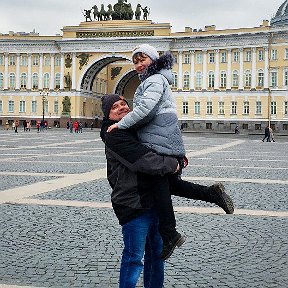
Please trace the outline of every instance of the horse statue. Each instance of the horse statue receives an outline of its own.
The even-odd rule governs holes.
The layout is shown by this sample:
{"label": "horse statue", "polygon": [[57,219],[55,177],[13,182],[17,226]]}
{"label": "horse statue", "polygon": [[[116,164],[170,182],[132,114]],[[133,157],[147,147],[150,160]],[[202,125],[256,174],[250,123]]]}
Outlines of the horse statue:
{"label": "horse statue", "polygon": [[100,21],[100,13],[97,6],[95,5],[92,7],[93,11],[94,20],[96,20]]}
{"label": "horse statue", "polygon": [[113,16],[114,12],[111,4],[108,4],[108,9],[105,13],[104,20],[109,21],[107,20],[111,20],[111,16],[113,20]]}
{"label": "horse statue", "polygon": [[141,14],[141,7],[142,9],[141,4],[137,4],[135,12],[135,18],[136,20],[140,20]]}
{"label": "horse statue", "polygon": [[84,13],[83,14],[85,18],[85,21],[88,22],[88,21],[92,21],[91,14],[91,10],[88,10],[84,9]]}
{"label": "horse statue", "polygon": [[100,13],[100,21],[105,20],[105,18],[106,12],[104,8],[104,4],[101,4],[101,9],[99,13]]}

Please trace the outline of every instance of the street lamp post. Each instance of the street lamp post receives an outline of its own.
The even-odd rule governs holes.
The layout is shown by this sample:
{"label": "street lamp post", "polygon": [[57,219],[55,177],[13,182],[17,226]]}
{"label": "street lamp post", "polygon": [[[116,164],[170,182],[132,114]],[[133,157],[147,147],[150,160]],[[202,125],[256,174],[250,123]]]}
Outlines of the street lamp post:
{"label": "street lamp post", "polygon": [[45,103],[47,100],[46,96],[47,98],[49,93],[48,91],[40,91],[40,96],[42,96],[42,122],[44,126],[45,112]]}

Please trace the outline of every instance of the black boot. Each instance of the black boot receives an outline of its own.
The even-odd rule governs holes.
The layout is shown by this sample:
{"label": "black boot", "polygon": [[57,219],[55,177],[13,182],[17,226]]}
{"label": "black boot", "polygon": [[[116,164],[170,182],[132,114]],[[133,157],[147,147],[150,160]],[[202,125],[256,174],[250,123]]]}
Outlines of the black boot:
{"label": "black boot", "polygon": [[210,197],[211,198],[209,202],[214,203],[223,209],[226,213],[227,214],[233,214],[234,212],[234,205],[231,197],[226,193],[225,192],[225,188],[223,184],[221,183],[216,183],[209,187],[209,191]]}
{"label": "black boot", "polygon": [[179,247],[185,242],[186,238],[179,233],[177,231],[176,234],[172,237],[168,237],[165,239],[163,239],[163,249],[160,258],[163,260],[167,260],[172,254],[177,245],[177,247]]}

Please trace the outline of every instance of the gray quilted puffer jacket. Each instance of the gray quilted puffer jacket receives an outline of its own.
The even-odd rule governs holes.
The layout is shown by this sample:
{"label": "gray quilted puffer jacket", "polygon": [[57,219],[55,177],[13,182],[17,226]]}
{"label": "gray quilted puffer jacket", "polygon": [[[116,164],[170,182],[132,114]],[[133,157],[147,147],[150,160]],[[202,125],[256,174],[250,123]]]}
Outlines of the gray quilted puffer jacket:
{"label": "gray quilted puffer jacket", "polygon": [[138,87],[135,93],[133,101],[133,110],[118,122],[118,129],[126,129],[132,127],[137,128],[139,140],[148,147],[163,155],[172,155],[178,157],[183,157],[185,153],[184,145],[178,123],[175,99],[172,95],[171,87],[169,86],[172,82],[172,72],[171,68],[173,64],[173,58],[170,53],[166,53],[150,65],[145,73],[140,75],[141,84]]}

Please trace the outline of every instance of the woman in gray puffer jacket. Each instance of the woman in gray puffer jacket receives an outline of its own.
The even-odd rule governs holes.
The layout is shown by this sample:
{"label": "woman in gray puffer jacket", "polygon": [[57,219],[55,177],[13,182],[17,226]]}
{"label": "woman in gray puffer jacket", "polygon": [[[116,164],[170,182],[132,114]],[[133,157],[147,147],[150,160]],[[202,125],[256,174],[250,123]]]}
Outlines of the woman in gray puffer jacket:
{"label": "woman in gray puffer jacket", "polygon": [[[169,85],[172,83],[172,74],[173,56],[169,52],[159,57],[157,50],[153,47],[147,44],[143,44],[133,50],[132,59],[136,71],[139,75],[141,82],[134,95],[133,104],[133,111],[124,116],[119,122],[114,124],[108,128],[107,133],[116,128],[121,129],[136,128],[140,142],[158,153],[163,155],[174,156],[179,160],[180,168],[183,168],[183,160],[185,155],[185,151],[180,130],[178,124],[175,99],[173,97],[171,89]],[[164,260],[171,256],[176,246],[181,246],[186,238],[176,231],[176,224],[169,187],[168,175],[154,179],[154,184],[158,189],[154,196],[156,208],[159,218],[159,231],[162,237],[163,243],[163,249],[161,257]]]}

